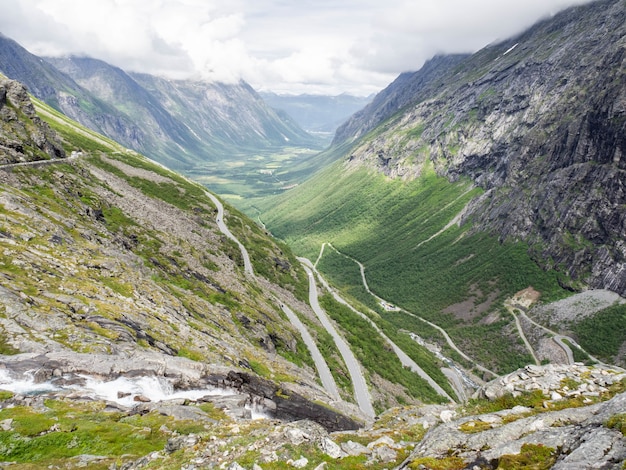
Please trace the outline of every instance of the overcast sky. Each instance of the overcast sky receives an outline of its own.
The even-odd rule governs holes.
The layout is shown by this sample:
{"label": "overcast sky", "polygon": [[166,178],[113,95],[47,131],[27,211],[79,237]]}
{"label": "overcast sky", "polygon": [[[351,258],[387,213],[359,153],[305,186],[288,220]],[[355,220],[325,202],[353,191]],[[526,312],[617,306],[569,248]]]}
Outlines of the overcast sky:
{"label": "overcast sky", "polygon": [[586,3],[590,0],[0,0],[0,31],[37,55],[81,55],[101,59],[129,71],[145,72],[175,78],[200,77],[223,81],[244,79],[256,89],[284,93],[350,94],[364,95],[381,90],[401,72],[419,69],[425,60],[437,53],[473,52],[490,43],[518,33],[538,20],[571,5]]}

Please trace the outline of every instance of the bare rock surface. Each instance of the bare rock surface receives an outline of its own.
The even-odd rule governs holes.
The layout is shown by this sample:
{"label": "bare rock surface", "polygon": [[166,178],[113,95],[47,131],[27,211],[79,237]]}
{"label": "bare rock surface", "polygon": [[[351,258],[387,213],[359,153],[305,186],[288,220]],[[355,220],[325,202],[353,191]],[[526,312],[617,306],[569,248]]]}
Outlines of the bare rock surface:
{"label": "bare rock surface", "polygon": [[550,364],[545,366],[537,366],[531,365],[490,382],[477,391],[475,396],[487,398],[492,400],[507,394],[519,395],[523,392],[541,391],[545,395],[557,394],[552,399],[578,396],[597,397],[602,393],[606,392],[608,387],[626,378],[626,372],[620,368],[600,365],[591,367],[580,364],[568,365]]}
{"label": "bare rock surface", "polygon": [[[16,81],[0,78],[0,164],[22,163],[53,158],[64,158],[66,154],[56,133],[44,122],[38,117],[24,85]],[[18,119],[18,114],[22,114],[24,118]]]}
{"label": "bare rock surface", "polygon": [[[408,468],[409,463],[423,457],[442,459],[452,455],[462,458],[471,467],[472,462],[483,462],[481,468],[496,468],[501,456],[520,454],[523,445],[531,444],[553,448],[556,458],[555,469],[619,468],[626,458],[626,440],[619,430],[606,427],[608,419],[626,411],[626,393],[622,393],[605,402],[594,402],[600,394],[608,391],[607,387],[624,381],[626,376],[624,372],[601,367],[588,367],[580,365],[566,366],[529,366],[485,385],[478,393],[493,401],[507,394],[536,393],[548,394],[541,411],[520,406],[505,410],[444,421],[429,430],[422,441],[417,444],[412,454],[400,468]],[[564,399],[561,394],[580,399],[589,405],[558,409],[557,403]],[[560,395],[555,401],[548,399],[551,392]],[[579,388],[572,387],[578,382]]]}

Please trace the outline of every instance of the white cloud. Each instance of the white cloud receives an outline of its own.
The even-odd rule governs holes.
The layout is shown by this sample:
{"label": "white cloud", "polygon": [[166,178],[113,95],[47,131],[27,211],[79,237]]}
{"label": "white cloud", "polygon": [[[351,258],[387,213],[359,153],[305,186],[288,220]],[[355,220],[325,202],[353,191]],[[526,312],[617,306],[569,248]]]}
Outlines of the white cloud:
{"label": "white cloud", "polygon": [[282,92],[353,93],[368,94],[386,86],[399,72],[418,69],[434,53],[471,52],[497,39],[502,39],[518,32],[540,18],[569,5],[585,3],[589,0],[384,0],[228,0],[0,0],[0,30],[37,55],[86,55],[104,60],[128,70],[152,73],[177,78],[192,76],[224,81],[245,79],[257,88]]}

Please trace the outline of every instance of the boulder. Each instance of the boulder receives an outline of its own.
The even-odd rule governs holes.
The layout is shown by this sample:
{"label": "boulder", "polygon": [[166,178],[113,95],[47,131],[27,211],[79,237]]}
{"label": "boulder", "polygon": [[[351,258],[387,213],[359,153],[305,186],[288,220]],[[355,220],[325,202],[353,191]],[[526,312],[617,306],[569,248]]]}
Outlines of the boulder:
{"label": "boulder", "polygon": [[371,449],[359,443],[350,440],[341,444],[341,449],[347,454],[352,456],[356,456],[364,454],[371,454]]}
{"label": "boulder", "polygon": [[325,454],[334,459],[339,459],[347,456],[348,454],[344,452],[340,446],[329,438],[325,436],[320,444],[320,448]]}

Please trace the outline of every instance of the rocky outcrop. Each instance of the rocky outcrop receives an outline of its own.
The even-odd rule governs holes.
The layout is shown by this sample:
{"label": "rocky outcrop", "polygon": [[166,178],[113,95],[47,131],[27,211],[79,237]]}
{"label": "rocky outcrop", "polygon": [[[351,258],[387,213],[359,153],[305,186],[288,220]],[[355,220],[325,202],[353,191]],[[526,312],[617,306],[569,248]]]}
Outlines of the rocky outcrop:
{"label": "rocky outcrop", "polygon": [[212,380],[217,384],[222,384],[248,394],[252,397],[252,402],[261,404],[268,415],[281,420],[290,421],[308,419],[320,424],[328,431],[339,431],[359,428],[363,425],[337,412],[326,406],[308,400],[296,392],[278,386],[274,383],[249,374],[231,371],[226,377],[216,377]]}
{"label": "rocky outcrop", "polygon": [[[186,450],[188,459],[205,466],[218,465],[232,469],[259,469],[268,464],[285,465],[296,468],[366,468],[371,465],[383,465],[387,468],[406,469],[450,468],[484,469],[515,468],[588,469],[594,468],[619,469],[626,459],[626,441],[620,427],[626,408],[626,393],[609,392],[603,397],[587,395],[593,403],[586,405],[573,401],[552,400],[545,396],[536,404],[509,406],[499,396],[491,406],[495,411],[473,415],[461,406],[437,405],[391,409],[382,414],[370,428],[329,434],[320,424],[308,420],[296,421],[260,430],[261,425],[256,425],[254,436],[248,436],[245,446],[228,446],[243,430],[240,425],[230,427],[225,437],[205,441],[179,438],[167,445]],[[483,392],[503,383],[516,382],[525,390],[533,390],[535,382],[553,383],[563,381],[571,384],[576,379],[606,384],[607,379],[623,391],[625,374],[620,371],[576,365],[559,367],[527,367],[487,385]],[[152,460],[163,458],[163,453],[154,453]],[[127,468],[138,468],[145,458]],[[528,393],[524,397],[536,398],[538,394]],[[541,392],[542,384],[536,390]]]}
{"label": "rocky outcrop", "polygon": [[0,164],[27,162],[55,158],[65,158],[65,152],[58,136],[49,126],[38,117],[24,85],[16,81],[0,78]]}
{"label": "rocky outcrop", "polygon": [[[478,464],[479,468],[498,468],[500,460],[506,455],[518,455],[524,450],[537,446],[550,449],[550,458],[555,461],[549,468],[558,469],[581,468],[619,468],[626,458],[626,441],[620,431],[606,426],[610,419],[626,411],[626,393],[619,394],[608,401],[600,403],[593,402],[615,384],[622,383],[626,380],[626,372],[607,368],[581,366],[530,366],[489,383],[478,394],[491,400],[500,399],[506,395],[513,397],[526,393],[542,398],[539,407],[518,406],[489,413],[447,420],[441,415],[443,422],[431,429],[400,468],[413,468],[423,458],[444,459],[452,456],[463,461],[466,469]],[[583,399],[562,408],[558,405],[573,398]]]}
{"label": "rocky outcrop", "polygon": [[590,367],[579,364],[570,365],[550,364],[545,366],[538,366],[530,365],[522,369],[506,375],[489,383],[477,391],[474,397],[494,400],[510,393],[514,397],[524,393],[539,391],[545,396],[549,397],[553,400],[560,400],[564,398],[581,397],[588,399],[592,397],[598,397],[607,392],[610,387],[626,378],[626,372],[616,367],[598,365]]}
{"label": "rocky outcrop", "polygon": [[340,139],[347,142],[384,118],[391,120],[350,151],[350,164],[364,164],[392,177],[408,179],[419,177],[425,165],[433,165],[439,174],[453,180],[469,178],[486,193],[470,205],[462,222],[472,222],[475,230],[495,233],[503,240],[525,240],[530,246],[530,253],[542,267],[563,272],[564,285],[576,290],[584,287],[605,288],[626,296],[626,249],[622,236],[626,227],[624,172],[626,168],[626,51],[622,40],[626,32],[626,7],[621,0],[604,0],[568,10],[538,24],[518,37],[488,47],[452,66],[443,63],[431,80],[415,92],[413,102],[389,107],[383,96],[403,96],[411,82],[403,76],[344,128],[352,130]]}
{"label": "rocky outcrop", "polygon": [[[394,408],[382,413],[368,428],[338,430],[338,414],[332,415],[289,390],[248,374],[223,370],[200,379],[204,382],[238,387],[239,394],[209,395],[196,399],[168,399],[155,402],[139,395],[130,407],[113,402],[99,403],[80,389],[69,393],[57,390],[30,396],[0,394],[0,408],[6,418],[0,421],[0,430],[13,432],[11,439],[18,439],[24,431],[23,412],[11,414],[12,409],[30,409],[29,419],[43,412],[49,418],[55,406],[91,409],[87,419],[91,419],[94,410],[105,410],[97,419],[101,430],[120,422],[131,422],[145,414],[151,421],[166,415],[167,423],[151,430],[167,442],[141,457],[119,456],[109,468],[139,469],[149,465],[160,468],[219,468],[256,470],[270,466],[317,469],[328,468],[479,468],[485,470],[500,468],[619,469],[626,460],[626,372],[601,366],[527,366],[485,385],[479,394],[492,399],[482,399],[460,406],[450,404]],[[31,355],[8,361],[11,370],[35,366],[64,367],[65,371],[86,368],[78,363],[72,367]],[[69,431],[62,418],[31,439],[54,433],[60,438]],[[119,366],[99,356],[103,363],[102,371],[112,369],[134,371],[131,362],[118,357]],[[187,361],[179,358],[160,371],[172,375],[180,372]],[[265,418],[251,420],[250,404],[265,405]],[[146,358],[139,357],[134,367],[146,367],[145,372],[155,365]],[[187,370],[195,377],[198,368],[211,369],[205,365],[196,365]],[[294,415],[303,410],[314,413],[310,417]],[[68,380],[67,374],[58,371],[54,376]],[[282,414],[286,419],[276,420],[276,414]]]}
{"label": "rocky outcrop", "polygon": [[[585,468],[618,468],[626,458],[626,442],[623,435],[617,430],[604,427],[609,418],[623,411],[626,406],[626,394],[622,394],[605,403],[579,408],[543,413],[506,423],[504,418],[509,419],[529,413],[528,409],[519,408],[506,413],[495,413],[470,417],[439,425],[427,434],[417,446],[407,463],[426,457],[441,459],[454,455],[464,461],[469,468],[474,464],[482,463],[479,468],[498,468],[499,461],[504,455],[519,454],[523,446],[528,444],[552,448],[556,459],[553,469]],[[472,424],[479,426],[488,426],[487,430],[473,433],[469,430]],[[406,464],[399,468],[408,468]]]}

